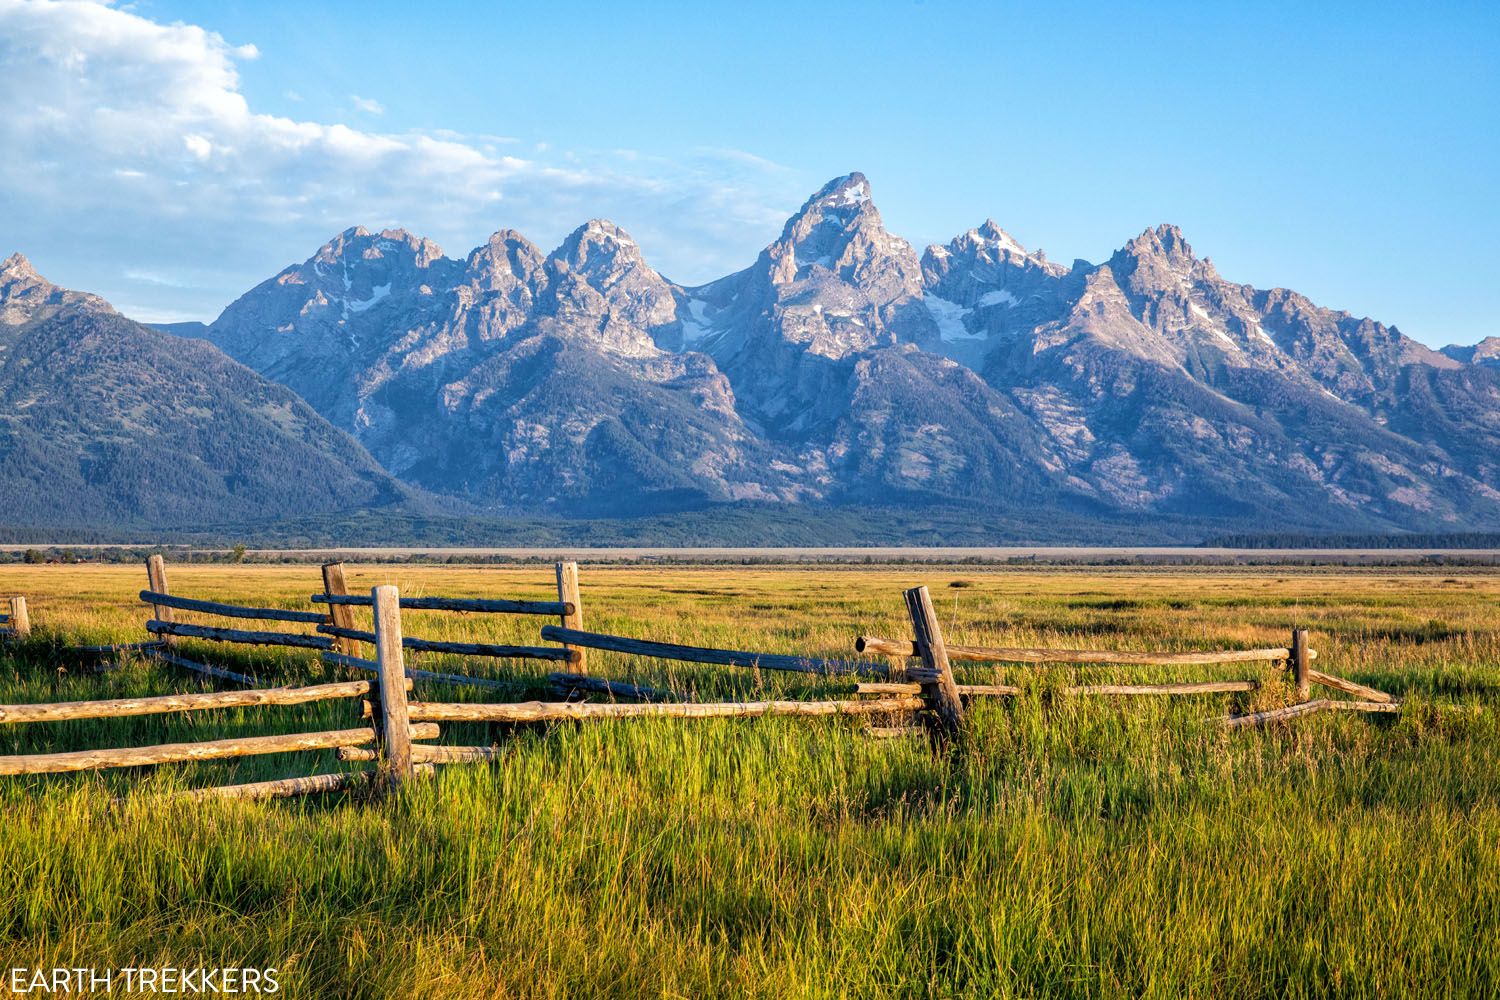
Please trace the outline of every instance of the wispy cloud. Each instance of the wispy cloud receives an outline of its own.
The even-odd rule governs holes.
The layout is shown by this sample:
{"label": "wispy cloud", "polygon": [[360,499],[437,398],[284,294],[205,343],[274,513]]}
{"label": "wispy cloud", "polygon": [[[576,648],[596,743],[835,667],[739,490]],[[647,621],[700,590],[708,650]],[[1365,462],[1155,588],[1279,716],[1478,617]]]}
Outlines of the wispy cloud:
{"label": "wispy cloud", "polygon": [[[548,246],[589,216],[609,216],[633,231],[654,264],[678,280],[701,281],[746,264],[779,227],[787,206],[797,204],[800,183],[781,167],[739,150],[701,150],[680,159],[632,151],[561,148],[555,139],[529,139],[530,154],[508,137],[439,131],[375,131],[345,124],[296,119],[255,110],[240,88],[238,65],[261,54],[256,44],[235,44],[197,25],[161,22],[92,0],[0,0],[0,150],[0,210],[8,237],[45,267],[49,259],[66,263],[64,278],[108,296],[126,264],[141,274],[170,276],[212,257],[219,280],[181,288],[162,283],[160,312],[214,312],[231,298],[351,224],[402,225],[431,236],[459,255],[501,226],[517,228]],[[377,99],[353,96],[354,105],[368,114],[384,110]]]}
{"label": "wispy cloud", "polygon": [[368,114],[381,115],[385,114],[385,108],[382,103],[375,99],[362,97],[358,95],[351,95],[350,100],[353,106],[357,109]]}

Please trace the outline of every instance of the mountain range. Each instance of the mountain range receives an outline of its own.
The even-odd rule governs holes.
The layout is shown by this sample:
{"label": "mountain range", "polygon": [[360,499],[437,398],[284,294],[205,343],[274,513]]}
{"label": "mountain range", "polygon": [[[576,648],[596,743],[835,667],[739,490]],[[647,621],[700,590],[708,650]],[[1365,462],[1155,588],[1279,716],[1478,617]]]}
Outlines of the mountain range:
{"label": "mountain range", "polygon": [[[1023,513],[1316,531],[1492,530],[1500,526],[1500,340],[1434,352],[1390,326],[1318,306],[1296,292],[1230,283],[1170,225],[1144,231],[1103,262],[1062,265],[1022,246],[991,220],[923,253],[885,228],[865,176],[853,172],[816,191],[748,268],[701,286],[681,286],[653,270],[630,235],[603,219],[583,224],[551,253],[504,229],[459,261],[408,231],[350,229],[235,300],[214,323],[163,327],[183,339],[169,347],[93,298],[51,289],[57,309],[26,312],[11,272],[31,270],[14,257],[0,273],[0,335],[71,344],[82,316],[130,340],[138,368],[170,366],[172,385],[221,386],[217,402],[245,422],[285,398],[301,447],[317,449],[328,491],[304,496],[304,512],[389,503],[460,504],[466,511],[620,517],[738,504],[967,510],[974,519]],[[92,474],[86,433],[61,458],[85,485]],[[11,435],[33,419],[7,394],[0,401]],[[229,512],[256,505],[250,488],[214,494]],[[139,409],[122,396],[112,410],[120,440]],[[13,471],[35,454],[4,440],[0,457]],[[47,382],[63,406],[75,389],[60,369]],[[18,352],[7,346],[0,369],[8,385],[18,376]],[[272,496],[260,510],[268,517],[287,506]],[[217,452],[221,465],[256,460]]]}

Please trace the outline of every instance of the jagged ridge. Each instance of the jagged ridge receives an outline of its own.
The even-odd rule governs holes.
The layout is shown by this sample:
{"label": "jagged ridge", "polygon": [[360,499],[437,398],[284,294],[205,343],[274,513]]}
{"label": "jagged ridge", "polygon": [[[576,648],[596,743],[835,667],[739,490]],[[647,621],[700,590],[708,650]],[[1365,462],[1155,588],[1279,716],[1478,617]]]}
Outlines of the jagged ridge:
{"label": "jagged ridge", "polygon": [[991,220],[923,253],[885,230],[866,177],[851,172],[816,191],[749,268],[701,287],[681,287],[652,270],[629,235],[602,219],[584,224],[550,255],[506,230],[459,262],[406,232],[350,230],[233,303],[206,333],[233,356],[293,388],[368,446],[386,467],[416,484],[492,504],[632,512],[725,499],[945,503],[1178,513],[1313,527],[1488,527],[1500,523],[1500,396],[1490,348],[1436,353],[1380,323],[1321,308],[1294,292],[1229,283],[1171,225],[1148,229],[1103,262],[1060,265],[1023,246]]}

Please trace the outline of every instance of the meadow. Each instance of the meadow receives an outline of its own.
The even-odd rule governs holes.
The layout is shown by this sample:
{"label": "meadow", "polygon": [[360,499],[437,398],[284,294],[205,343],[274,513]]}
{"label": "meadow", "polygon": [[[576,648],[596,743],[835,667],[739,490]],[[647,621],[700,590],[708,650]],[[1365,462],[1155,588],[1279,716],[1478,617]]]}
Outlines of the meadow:
{"label": "meadow", "polygon": [[[685,643],[848,658],[855,635],[909,636],[900,591],[925,582],[952,643],[1171,650],[1285,645],[1293,624],[1310,628],[1320,668],[1397,694],[1404,708],[1391,718],[1327,713],[1256,731],[1224,732],[1221,717],[1293,700],[1273,666],[1114,668],[961,666],[960,680],[1020,683],[1023,697],[974,705],[961,739],[937,753],[923,737],[872,739],[860,719],[639,720],[488,731],[482,726],[445,725],[442,743],[504,742],[512,752],[498,765],[452,765],[386,799],[353,794],[270,803],[180,801],[170,790],[346,768],[324,752],[90,774],[0,779],[0,967],[273,966],[286,997],[871,996],[1290,997],[1495,996],[1500,985],[1500,576],[1481,570],[1081,569],[802,567],[582,567],[587,628]],[[47,644],[142,640],[141,567],[3,566],[0,592],[28,595],[36,641],[0,655],[0,704],[212,690],[206,681],[136,659],[97,674]],[[358,726],[353,702],[0,728],[0,755]],[[688,692],[702,698],[832,696],[841,686],[815,678],[667,664],[590,651],[589,673]],[[404,593],[553,598],[549,567],[350,566],[351,591],[396,582]],[[174,594],[304,609],[319,580],[315,565],[170,566]],[[1060,698],[1066,682],[1238,678],[1267,682],[1251,695],[1135,700]],[[419,685],[426,700],[551,698],[543,665],[472,664],[426,655],[410,665],[515,680],[514,694]],[[534,642],[538,619],[407,613],[407,632],[439,638]],[[306,652],[235,654],[188,642],[189,653],[282,683],[342,678]]]}

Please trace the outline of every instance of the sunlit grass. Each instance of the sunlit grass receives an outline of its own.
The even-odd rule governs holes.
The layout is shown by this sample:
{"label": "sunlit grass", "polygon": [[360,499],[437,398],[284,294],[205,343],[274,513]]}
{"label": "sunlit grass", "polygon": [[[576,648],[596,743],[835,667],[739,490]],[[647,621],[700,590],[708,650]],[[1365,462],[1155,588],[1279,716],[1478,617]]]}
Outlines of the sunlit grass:
{"label": "sunlit grass", "polygon": [[[1406,702],[1399,717],[1315,716],[1264,732],[1223,733],[1214,718],[1290,699],[1275,668],[971,668],[965,679],[1022,683],[1024,698],[977,707],[959,744],[936,756],[922,738],[872,740],[855,720],[642,721],[530,730],[504,736],[514,751],[498,766],[454,766],[394,799],[329,798],[277,804],[180,804],[154,792],[336,769],[331,752],[165,768],[0,781],[0,949],[6,965],[275,965],[290,996],[1290,996],[1492,995],[1500,986],[1500,732],[1496,719],[1500,577],[1380,572],[989,571],[979,568],[583,568],[586,627],[670,641],[848,658],[855,634],[905,636],[900,589],[926,582],[952,642],[1170,650],[1284,645],[1294,623],[1311,628],[1320,668],[1390,690]],[[68,700],[208,689],[196,679],[137,659],[102,675],[48,652],[47,641],[141,640],[143,570],[126,567],[4,567],[0,591],[28,594],[39,641],[0,663],[0,702]],[[357,726],[359,706],[351,702],[0,729],[0,754]],[[814,678],[653,662],[590,651],[590,672],[710,697],[831,695],[839,685]],[[408,593],[553,598],[548,568],[351,567],[352,590],[392,581]],[[316,567],[171,566],[174,593],[302,608],[319,587]],[[1054,689],[1073,680],[1245,678],[1267,681],[1256,694],[1137,702],[1065,699]],[[407,613],[408,635],[535,644],[540,618]],[[269,683],[339,678],[306,652],[232,654],[200,643],[191,655],[254,670]],[[433,655],[414,665],[516,679],[516,697],[549,697],[546,663],[473,664]],[[418,697],[498,699],[499,694],[424,685]],[[484,726],[449,726],[444,742],[487,742]]]}

